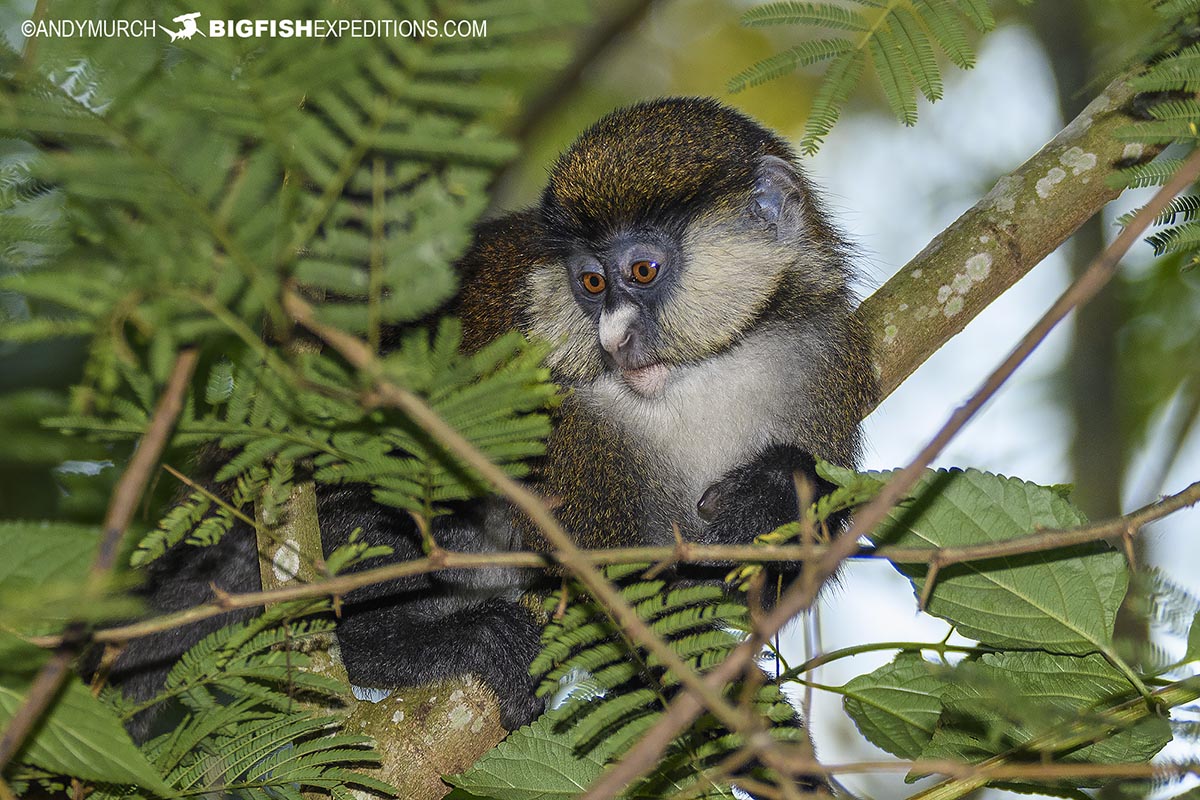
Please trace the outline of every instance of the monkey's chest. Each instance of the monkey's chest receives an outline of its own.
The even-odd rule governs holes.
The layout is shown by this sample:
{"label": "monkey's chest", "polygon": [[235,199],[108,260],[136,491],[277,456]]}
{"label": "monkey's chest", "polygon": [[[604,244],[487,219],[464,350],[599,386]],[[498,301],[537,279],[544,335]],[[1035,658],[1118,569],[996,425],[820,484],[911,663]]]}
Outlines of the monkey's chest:
{"label": "monkey's chest", "polygon": [[795,438],[786,402],[782,376],[760,367],[735,363],[675,375],[661,397],[647,399],[631,395],[616,378],[599,381],[583,400],[596,408],[622,430],[629,445],[639,450],[644,459],[662,472],[663,483],[674,488],[679,500],[692,508],[706,489],[730,470],[753,459],[765,446]]}

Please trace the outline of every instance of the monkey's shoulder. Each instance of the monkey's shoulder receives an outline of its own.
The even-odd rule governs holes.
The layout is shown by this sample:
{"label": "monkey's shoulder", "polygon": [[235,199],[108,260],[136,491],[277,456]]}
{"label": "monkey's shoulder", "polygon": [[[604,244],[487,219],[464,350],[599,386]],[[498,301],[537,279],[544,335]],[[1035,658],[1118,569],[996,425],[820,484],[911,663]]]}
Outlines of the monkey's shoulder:
{"label": "monkey's shoulder", "polygon": [[508,332],[523,327],[523,310],[528,302],[525,294],[526,277],[534,266],[547,260],[545,235],[536,210],[525,210],[483,222],[476,229],[474,243],[456,266],[461,287],[450,312],[462,317],[464,333],[463,347],[468,352],[473,352]]}

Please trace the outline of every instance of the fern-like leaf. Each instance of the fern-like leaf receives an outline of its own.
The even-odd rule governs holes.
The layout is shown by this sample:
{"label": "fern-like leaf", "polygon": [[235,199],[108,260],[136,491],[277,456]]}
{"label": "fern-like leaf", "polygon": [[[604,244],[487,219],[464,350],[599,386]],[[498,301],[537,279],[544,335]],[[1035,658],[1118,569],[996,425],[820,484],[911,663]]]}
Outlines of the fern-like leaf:
{"label": "fern-like leaf", "polygon": [[931,40],[925,33],[916,17],[905,8],[897,8],[892,17],[897,47],[907,64],[909,72],[924,96],[932,103],[942,99],[943,87],[940,71]]}
{"label": "fern-like leaf", "polygon": [[[579,587],[570,587],[577,599],[544,631],[542,649],[530,671],[541,676],[538,695],[557,693],[560,678],[587,673],[588,681],[601,689],[587,699],[573,699],[551,713],[556,728],[567,730],[578,748],[606,762],[621,757],[664,712],[666,702],[679,688],[679,677],[663,666],[657,656],[632,646],[600,606],[580,593]],[[746,626],[748,615],[745,606],[732,600],[720,585],[704,584],[664,591],[663,581],[638,579],[646,565],[628,565],[606,571],[635,610],[679,657],[703,674],[723,661],[745,638],[734,630]],[[657,796],[664,785],[678,791],[704,778],[696,770],[711,766],[736,751],[742,737],[719,733],[722,729],[712,717],[705,716],[670,748],[659,769],[632,791],[632,796]],[[765,684],[752,693],[751,706],[777,729],[780,741],[803,739],[803,729],[796,726],[795,714],[775,684]],[[726,789],[713,785],[714,796],[725,796]],[[546,608],[552,608],[559,600],[549,598]],[[730,688],[735,697],[740,687]]]}
{"label": "fern-like leaf", "polygon": [[[916,85],[907,63],[910,59],[905,57],[903,50],[904,45],[896,39],[890,25],[884,23],[875,31],[875,35],[868,40],[868,46],[873,66],[878,77],[886,99],[894,115],[907,126],[915,125],[917,118]],[[911,59],[916,60],[917,56],[913,55]]]}
{"label": "fern-like leaf", "polygon": [[995,20],[987,0],[952,0],[958,8],[976,28],[980,33],[985,33],[995,28]]}
{"label": "fern-like leaf", "polygon": [[844,52],[832,62],[813,100],[800,148],[807,155],[814,155],[839,118],[841,110],[856,86],[865,65],[865,56],[860,50]]}
{"label": "fern-like leaf", "polygon": [[869,57],[888,105],[897,119],[908,126],[917,122],[917,90],[933,103],[942,98],[944,89],[934,41],[955,65],[965,69],[973,67],[975,56],[965,30],[964,19],[980,34],[992,30],[996,23],[988,0],[912,0],[908,2],[855,2],[863,11],[827,3],[775,2],[752,8],[742,16],[746,26],[781,25],[804,25],[823,31],[848,31],[853,38],[817,38],[771,56],[738,73],[728,84],[732,92],[779,77],[803,65],[832,59],[813,101],[801,146],[802,152],[813,155],[836,122],[841,110],[860,81],[864,63]]}
{"label": "fern-like leaf", "polygon": [[960,15],[955,8],[950,5],[949,0],[915,0],[914,7],[924,24],[951,62],[962,69],[972,69],[975,64],[975,53],[970,43]]}
{"label": "fern-like leaf", "polygon": [[838,29],[861,32],[868,29],[868,21],[856,12],[841,6],[825,3],[784,1],[765,4],[748,10],[742,17],[743,24],[750,26],[789,25],[817,25],[825,28]]}
{"label": "fern-like leaf", "polygon": [[[342,712],[307,710],[297,703],[297,698],[320,699],[323,705],[335,706],[347,687],[306,670],[308,655],[292,649],[296,642],[331,632],[330,622],[303,617],[326,607],[323,603],[307,602],[275,606],[253,621],[217,630],[189,650],[170,672],[163,692],[148,703],[131,709],[118,702],[125,715],[148,706],[180,700],[189,711],[171,731],[148,741],[142,748],[170,786],[182,795],[217,793],[247,800],[300,797],[301,789],[319,790],[346,797],[352,786],[393,797],[396,789],[377,779],[355,772],[353,768],[379,763],[369,738],[341,732]],[[125,794],[117,787],[99,787],[97,800],[116,800]]]}
{"label": "fern-like leaf", "polygon": [[731,79],[728,84],[728,91],[735,92],[765,83],[773,79],[792,72],[802,66],[806,66],[835,57],[851,49],[854,45],[848,40],[835,38],[805,42],[762,60],[743,71]]}

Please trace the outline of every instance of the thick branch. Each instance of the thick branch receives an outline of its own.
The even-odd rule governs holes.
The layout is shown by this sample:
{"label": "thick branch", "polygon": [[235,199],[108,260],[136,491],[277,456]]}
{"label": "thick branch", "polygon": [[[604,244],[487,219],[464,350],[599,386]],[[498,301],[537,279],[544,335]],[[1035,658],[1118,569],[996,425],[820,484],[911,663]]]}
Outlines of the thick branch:
{"label": "thick branch", "polygon": [[1044,148],[1013,172],[1003,176],[983,199],[961,216],[883,286],[862,303],[858,314],[871,331],[882,399],[988,305],[1064,242],[1087,220],[1120,193],[1106,185],[1106,179],[1119,168],[1150,160],[1159,151],[1140,145],[1123,143],[1114,135],[1117,129],[1134,121],[1129,110],[1135,96],[1126,74],[1114,81]]}

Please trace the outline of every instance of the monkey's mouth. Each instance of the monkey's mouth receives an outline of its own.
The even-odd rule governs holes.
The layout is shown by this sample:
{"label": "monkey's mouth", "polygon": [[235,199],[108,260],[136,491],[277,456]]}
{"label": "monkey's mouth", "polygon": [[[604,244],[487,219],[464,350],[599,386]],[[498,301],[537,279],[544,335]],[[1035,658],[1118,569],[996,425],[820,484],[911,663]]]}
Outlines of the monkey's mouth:
{"label": "monkey's mouth", "polygon": [[660,395],[665,388],[670,368],[660,362],[633,369],[624,369],[620,371],[621,378],[632,391],[644,397],[650,398]]}

